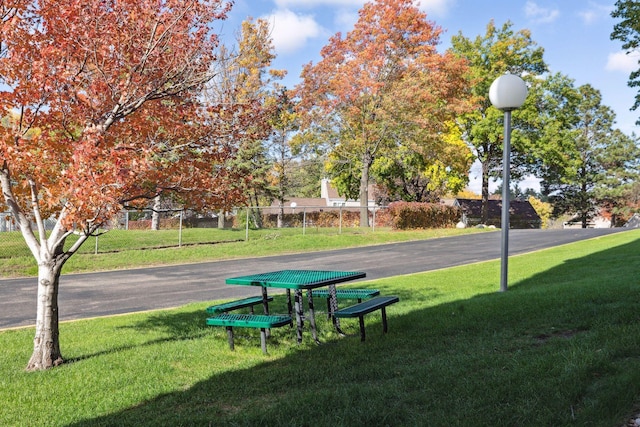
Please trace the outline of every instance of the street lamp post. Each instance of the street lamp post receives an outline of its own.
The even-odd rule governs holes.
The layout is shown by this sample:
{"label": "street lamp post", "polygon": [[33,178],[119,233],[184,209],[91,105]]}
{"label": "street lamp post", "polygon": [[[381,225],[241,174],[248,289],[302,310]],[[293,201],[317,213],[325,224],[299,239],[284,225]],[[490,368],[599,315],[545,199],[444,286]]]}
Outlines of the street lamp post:
{"label": "street lamp post", "polygon": [[508,270],[508,245],[510,198],[510,186],[509,182],[510,176],[510,153],[511,149],[510,145],[511,133],[511,111],[521,107],[525,100],[528,92],[525,82],[518,76],[510,74],[506,74],[497,78],[490,86],[489,95],[490,100],[494,107],[504,112],[504,129],[503,162],[502,203],[501,231],[502,235],[501,244],[501,266],[500,289],[501,293],[508,290],[508,282],[507,278]]}

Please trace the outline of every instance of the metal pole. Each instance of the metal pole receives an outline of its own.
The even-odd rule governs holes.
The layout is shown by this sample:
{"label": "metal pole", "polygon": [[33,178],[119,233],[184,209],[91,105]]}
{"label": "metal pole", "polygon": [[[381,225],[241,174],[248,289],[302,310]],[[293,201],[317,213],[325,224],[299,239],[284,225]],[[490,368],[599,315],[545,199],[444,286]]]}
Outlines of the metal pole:
{"label": "metal pole", "polygon": [[248,241],[249,237],[249,207],[247,207],[246,216],[246,226],[245,237],[245,241]]}
{"label": "metal pole", "polygon": [[376,207],[374,206],[372,210],[373,210],[372,231],[373,232],[375,232],[376,213]]}
{"label": "metal pole", "polygon": [[511,111],[504,111],[504,133],[503,156],[502,208],[501,227],[502,236],[501,247],[501,272],[500,291],[503,292],[507,291],[508,287],[508,241],[509,227],[510,193],[509,189],[510,185],[509,181],[510,177],[510,148],[511,126]]}
{"label": "metal pole", "polygon": [[179,220],[179,237],[178,246],[181,247],[182,241],[182,234],[183,218],[183,214],[184,210],[182,210],[180,211]]}

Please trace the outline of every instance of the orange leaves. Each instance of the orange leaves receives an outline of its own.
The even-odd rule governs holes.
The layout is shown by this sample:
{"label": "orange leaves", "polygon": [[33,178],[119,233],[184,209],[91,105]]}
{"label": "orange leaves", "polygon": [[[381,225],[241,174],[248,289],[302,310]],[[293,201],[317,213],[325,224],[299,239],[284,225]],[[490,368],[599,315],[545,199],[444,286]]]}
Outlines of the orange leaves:
{"label": "orange leaves", "polygon": [[[308,64],[302,72],[303,83],[296,88],[301,101],[301,110],[307,111],[305,125],[317,124],[323,118],[332,118],[332,123],[340,122],[344,126],[349,126],[356,134],[347,136],[351,141],[365,134],[370,135],[362,141],[366,144],[377,144],[392,127],[406,121],[437,129],[443,121],[469,108],[465,100],[466,82],[463,76],[466,67],[465,62],[448,54],[442,55],[436,51],[441,29],[426,19],[426,15],[418,10],[412,0],[379,0],[365,4],[353,29],[343,39],[340,34],[334,35],[322,51],[322,60],[316,64]],[[400,121],[392,124],[393,117]]]}
{"label": "orange leaves", "polygon": [[222,125],[218,118],[207,114],[200,97],[203,87],[213,76],[211,69],[216,60],[217,36],[211,31],[214,21],[225,18],[232,2],[220,0],[42,0],[38,2],[13,2],[22,8],[19,14],[7,14],[5,5],[0,6],[0,35],[6,54],[0,56],[0,79],[11,87],[0,92],[0,112],[17,114],[0,130],[0,164],[6,163],[6,174],[0,174],[5,196],[19,198],[23,209],[28,209],[28,182],[36,183],[38,201],[48,215],[66,205],[67,225],[105,222],[123,200],[152,197],[161,187],[178,191],[184,196],[196,191],[198,200],[205,200],[201,195],[230,177],[223,164],[233,151],[227,141],[240,131],[235,124]]}

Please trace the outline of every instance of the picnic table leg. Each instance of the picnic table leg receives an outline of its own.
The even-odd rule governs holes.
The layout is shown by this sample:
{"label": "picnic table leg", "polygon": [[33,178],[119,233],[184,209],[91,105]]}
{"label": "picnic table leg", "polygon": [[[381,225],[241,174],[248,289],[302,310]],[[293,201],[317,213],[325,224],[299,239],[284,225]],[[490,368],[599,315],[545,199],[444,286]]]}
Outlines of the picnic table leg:
{"label": "picnic table leg", "polygon": [[262,292],[263,306],[264,314],[267,315],[269,314],[267,288],[263,286],[262,288]]}
{"label": "picnic table leg", "polygon": [[308,292],[309,317],[309,319],[313,338],[316,343],[319,343],[316,326],[314,309],[313,302],[312,289],[309,289]]}
{"label": "picnic table leg", "polygon": [[336,288],[335,284],[333,284],[328,286],[329,291],[330,309],[330,313],[334,326],[340,335],[344,335],[344,333],[340,327],[340,320],[333,315],[338,309],[338,305],[336,292]]}
{"label": "picnic table leg", "polygon": [[[267,315],[269,314],[268,301],[268,297],[267,288],[263,286],[261,286],[262,291],[262,295],[263,305],[264,314]],[[267,329],[265,333],[266,337],[270,337],[270,329]]]}
{"label": "picnic table leg", "polygon": [[234,350],[234,339],[233,330],[231,326],[227,326],[226,328],[228,337],[228,341],[230,348],[230,350]]}
{"label": "picnic table leg", "polygon": [[386,307],[382,307],[381,312],[382,316],[383,328],[383,332],[387,334],[388,328],[386,313]]}
{"label": "picnic table leg", "polygon": [[264,354],[266,355],[267,353],[267,348],[266,341],[268,329],[262,328],[260,328],[261,341],[261,345],[263,353]]}
{"label": "picnic table leg", "polygon": [[296,318],[297,332],[297,342],[300,343],[302,342],[303,316],[303,304],[302,291],[297,288],[294,292],[294,298]]}
{"label": "picnic table leg", "polygon": [[286,290],[287,299],[288,313],[290,317],[293,313],[293,310],[291,296],[291,291],[288,287]]}

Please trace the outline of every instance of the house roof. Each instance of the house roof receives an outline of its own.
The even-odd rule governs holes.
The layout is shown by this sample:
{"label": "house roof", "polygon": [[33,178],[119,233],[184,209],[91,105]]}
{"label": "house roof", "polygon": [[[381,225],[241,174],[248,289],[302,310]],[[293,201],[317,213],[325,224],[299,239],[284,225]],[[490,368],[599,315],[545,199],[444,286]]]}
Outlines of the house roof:
{"label": "house roof", "polygon": [[[327,206],[325,199],[319,198],[303,198],[291,197],[286,200],[284,204],[284,214],[290,214],[303,211],[300,209],[304,208],[307,212],[319,210]],[[264,209],[264,214],[278,214],[280,207],[280,202],[276,200],[272,202],[271,207]],[[295,208],[290,207],[292,203],[296,203]]]}
{"label": "house roof", "polygon": [[[509,204],[510,218],[516,218],[521,221],[541,221],[539,216],[529,201],[513,200]],[[481,218],[482,200],[476,199],[456,199],[456,201],[466,215],[471,218]],[[488,215],[489,219],[501,219],[502,207],[502,200],[490,200],[488,202]]]}

